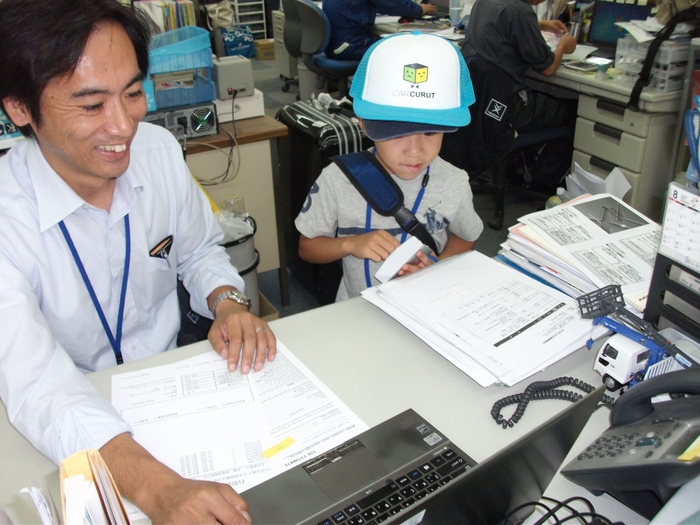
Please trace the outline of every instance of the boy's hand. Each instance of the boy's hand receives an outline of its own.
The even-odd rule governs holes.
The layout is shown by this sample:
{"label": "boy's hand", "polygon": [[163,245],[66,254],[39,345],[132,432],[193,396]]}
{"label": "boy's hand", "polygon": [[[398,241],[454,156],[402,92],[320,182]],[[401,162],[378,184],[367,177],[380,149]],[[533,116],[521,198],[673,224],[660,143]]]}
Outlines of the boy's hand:
{"label": "boy's hand", "polygon": [[375,262],[379,262],[386,259],[401,243],[394,237],[384,230],[380,230],[355,236],[344,238],[349,244],[348,253],[360,259],[369,259]]}
{"label": "boy's hand", "polygon": [[414,273],[430,265],[434,264],[434,261],[427,255],[423,251],[419,251],[415,254],[420,261],[416,264],[406,264],[402,266],[398,273],[398,276],[402,276],[410,273]]}

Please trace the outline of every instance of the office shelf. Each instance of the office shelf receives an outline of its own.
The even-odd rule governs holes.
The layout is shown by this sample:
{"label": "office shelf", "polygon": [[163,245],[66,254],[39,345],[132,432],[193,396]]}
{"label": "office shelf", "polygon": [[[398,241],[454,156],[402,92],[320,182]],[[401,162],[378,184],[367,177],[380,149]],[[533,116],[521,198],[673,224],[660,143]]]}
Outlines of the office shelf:
{"label": "office shelf", "polygon": [[265,4],[263,0],[232,0],[236,15],[236,20],[239,25],[245,25],[249,26],[255,39],[267,39]]}
{"label": "office shelf", "polygon": [[[683,89],[684,76],[688,61],[690,42],[667,41],[662,43],[656,54],[651,72],[650,84],[647,89],[663,92],[677,91]],[[636,82],[640,73],[649,48],[649,42],[639,43],[630,35],[618,40],[615,58],[615,70],[621,74],[617,81],[633,86]]]}

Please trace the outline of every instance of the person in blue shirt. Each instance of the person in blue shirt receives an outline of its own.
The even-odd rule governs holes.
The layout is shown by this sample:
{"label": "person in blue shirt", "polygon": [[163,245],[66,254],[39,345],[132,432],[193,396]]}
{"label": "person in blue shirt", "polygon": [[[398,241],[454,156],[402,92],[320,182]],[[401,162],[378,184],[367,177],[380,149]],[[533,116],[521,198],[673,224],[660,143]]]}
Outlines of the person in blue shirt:
{"label": "person in blue shirt", "polygon": [[368,48],[379,39],[378,35],[370,34],[377,13],[395,16],[417,18],[436,10],[437,7],[428,3],[420,4],[410,0],[323,0],[322,8],[329,20],[331,28],[331,34],[329,43],[326,53],[329,58],[341,60],[360,60]]}

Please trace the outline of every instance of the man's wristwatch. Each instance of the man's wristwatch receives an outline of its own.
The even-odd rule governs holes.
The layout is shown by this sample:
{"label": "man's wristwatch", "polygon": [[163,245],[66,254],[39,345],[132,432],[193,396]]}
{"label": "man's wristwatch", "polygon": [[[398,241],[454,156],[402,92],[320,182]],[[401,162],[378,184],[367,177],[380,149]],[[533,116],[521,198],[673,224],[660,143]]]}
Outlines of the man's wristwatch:
{"label": "man's wristwatch", "polygon": [[212,302],[211,310],[212,314],[216,317],[216,307],[221,300],[229,299],[246,306],[247,309],[250,310],[251,303],[251,299],[235,288],[219,294]]}

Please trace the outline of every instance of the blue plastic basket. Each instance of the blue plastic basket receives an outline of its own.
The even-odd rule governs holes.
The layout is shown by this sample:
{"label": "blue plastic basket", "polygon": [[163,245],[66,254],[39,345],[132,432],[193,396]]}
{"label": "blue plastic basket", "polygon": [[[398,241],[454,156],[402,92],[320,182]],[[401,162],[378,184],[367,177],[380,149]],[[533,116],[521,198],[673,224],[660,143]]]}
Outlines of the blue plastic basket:
{"label": "blue plastic basket", "polygon": [[186,87],[161,90],[155,85],[155,104],[159,109],[169,107],[184,105],[189,105],[212,101],[215,97],[215,86],[211,79],[211,68],[213,64],[209,32],[204,29],[193,26],[187,26],[176,30],[156,35],[151,39],[149,53],[150,68],[148,72],[152,75],[164,74],[177,71],[192,70],[193,85]]}
{"label": "blue plastic basket", "polygon": [[209,33],[204,29],[194,26],[187,26],[182,28],[153,36],[150,42],[149,57],[151,74],[157,74],[175,71],[195,69],[212,67],[213,63]]}
{"label": "blue plastic basket", "polygon": [[212,102],[215,98],[215,85],[210,79],[199,74],[195,73],[193,76],[193,85],[181,88],[174,88],[159,90],[156,86],[155,95],[155,100],[157,108],[162,109],[162,108],[185,105],[191,105],[206,102]]}

